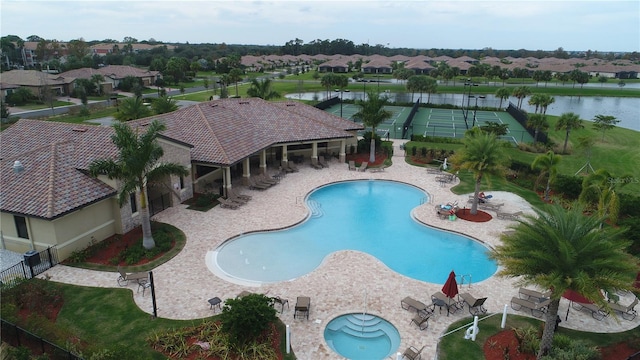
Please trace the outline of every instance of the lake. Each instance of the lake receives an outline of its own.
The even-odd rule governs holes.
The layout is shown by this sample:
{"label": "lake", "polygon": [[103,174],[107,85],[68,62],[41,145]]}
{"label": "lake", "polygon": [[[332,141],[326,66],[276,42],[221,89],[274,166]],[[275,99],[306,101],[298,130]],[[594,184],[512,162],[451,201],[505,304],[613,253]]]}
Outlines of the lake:
{"label": "lake", "polygon": [[[615,116],[620,122],[617,126],[633,130],[640,131],[640,98],[622,97],[587,97],[565,96],[554,96],[555,102],[548,107],[547,114],[552,115],[560,115],[567,112],[577,113],[581,119],[592,121],[596,115],[608,115]],[[479,107],[496,107],[500,106],[500,100],[493,95],[487,95],[483,98],[470,98],[462,94],[433,94],[429,97],[423,93],[421,100],[424,104],[428,101],[433,104],[453,104],[473,108],[477,105]],[[311,92],[290,94],[286,95],[286,98],[308,100],[317,99],[321,100],[327,98],[327,91],[321,92]],[[415,102],[421,94],[401,93],[386,93],[392,102]],[[364,92],[342,92],[343,99],[362,99]],[[524,100],[523,109],[532,113],[536,108],[527,104],[529,97]],[[338,92],[331,91],[329,96],[339,96]],[[518,100],[511,96],[510,101],[514,103]],[[509,102],[503,102],[501,106],[506,107]]]}

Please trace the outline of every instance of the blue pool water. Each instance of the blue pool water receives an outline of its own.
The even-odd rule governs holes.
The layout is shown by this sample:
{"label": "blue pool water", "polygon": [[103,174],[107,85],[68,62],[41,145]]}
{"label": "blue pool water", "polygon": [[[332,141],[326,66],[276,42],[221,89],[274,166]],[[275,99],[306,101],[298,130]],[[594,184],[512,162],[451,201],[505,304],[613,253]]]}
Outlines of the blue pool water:
{"label": "blue pool water", "polygon": [[428,197],[423,191],[413,186],[392,181],[364,180],[334,183],[317,189],[310,193],[306,200],[311,212],[310,217],[302,223],[288,229],[247,234],[226,242],[215,251],[211,259],[222,272],[235,279],[259,282],[277,282],[295,279],[316,269],[327,255],[340,250],[355,250],[367,253],[377,258],[394,271],[417,280],[434,283],[444,283],[450,271],[454,269],[457,275],[470,275],[474,282],[485,280],[496,272],[498,265],[487,256],[487,248],[478,242],[461,235],[428,227],[412,218],[411,211]]}
{"label": "blue pool water", "polygon": [[331,349],[342,356],[351,360],[369,360],[384,359],[391,355],[398,349],[400,342],[400,336],[398,330],[389,322],[379,317],[370,314],[354,313],[339,316],[330,321],[327,325],[324,332],[325,340]]}

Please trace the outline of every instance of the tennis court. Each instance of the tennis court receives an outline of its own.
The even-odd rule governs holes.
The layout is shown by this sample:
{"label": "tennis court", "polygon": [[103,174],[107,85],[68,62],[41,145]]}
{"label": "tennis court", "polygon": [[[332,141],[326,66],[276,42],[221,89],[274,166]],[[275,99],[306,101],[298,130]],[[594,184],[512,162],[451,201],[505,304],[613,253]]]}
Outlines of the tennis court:
{"label": "tennis court", "polygon": [[[501,139],[517,144],[521,142],[533,142],[533,138],[512,116],[505,112],[468,110],[465,123],[465,112],[460,109],[437,109],[420,107],[407,131],[406,139],[413,134],[434,137],[443,137],[462,138],[466,130],[474,125],[482,126],[489,122],[493,122],[508,125],[507,134],[501,137]],[[376,130],[377,134],[384,138],[402,138],[402,127],[411,111],[411,107],[393,106],[385,106],[385,109],[392,113],[392,117],[380,125]],[[354,121],[353,115],[359,111],[359,106],[351,104],[342,104],[342,117]],[[339,117],[341,113],[340,104],[337,104],[325,110]]]}

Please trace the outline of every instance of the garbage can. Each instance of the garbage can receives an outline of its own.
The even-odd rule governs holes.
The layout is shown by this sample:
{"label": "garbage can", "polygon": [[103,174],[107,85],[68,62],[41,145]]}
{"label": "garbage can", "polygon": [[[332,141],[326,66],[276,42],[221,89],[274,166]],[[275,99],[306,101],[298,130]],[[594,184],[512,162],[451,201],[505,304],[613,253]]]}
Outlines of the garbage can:
{"label": "garbage can", "polygon": [[34,250],[28,250],[24,255],[24,260],[27,265],[31,267],[41,264],[41,260],[38,252]]}

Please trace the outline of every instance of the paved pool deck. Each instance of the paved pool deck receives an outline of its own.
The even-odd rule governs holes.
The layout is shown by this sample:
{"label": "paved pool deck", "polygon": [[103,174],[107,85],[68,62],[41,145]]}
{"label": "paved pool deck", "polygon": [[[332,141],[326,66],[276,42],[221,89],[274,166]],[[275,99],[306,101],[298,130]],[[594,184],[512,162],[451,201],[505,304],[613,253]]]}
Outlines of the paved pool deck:
{"label": "paved pool deck", "polygon": [[[320,186],[337,181],[363,179],[382,179],[399,181],[415,185],[431,195],[430,201],[414,209],[413,215],[420,221],[435,227],[466,234],[490,247],[500,243],[499,236],[513,221],[496,219],[483,223],[472,223],[461,220],[453,221],[439,219],[434,212],[434,204],[457,201],[466,205],[467,195],[455,195],[450,190],[451,184],[442,185],[423,169],[406,164],[396,141],[393,165],[382,172],[365,172],[349,171],[347,165],[333,161],[328,169],[316,170],[308,166],[299,166],[300,172],[287,175],[279,184],[265,191],[253,191],[240,187],[235,190],[254,196],[250,202],[236,210],[215,207],[207,212],[192,211],[181,205],[165,210],[152,219],[174,225],[186,234],[187,241],[182,253],[153,270],[155,284],[158,316],[173,319],[194,319],[207,317],[214,314],[206,300],[215,296],[223,299],[234,298],[244,290],[288,299],[290,307],[278,316],[291,327],[292,348],[299,360],[342,359],[326,345],[323,335],[324,328],[331,319],[342,314],[362,311],[366,292],[367,312],[384,318],[396,326],[401,336],[400,353],[409,346],[424,347],[422,359],[435,359],[439,338],[451,323],[469,316],[466,309],[450,315],[436,311],[430,320],[428,329],[421,331],[410,322],[414,314],[401,308],[400,301],[407,295],[430,305],[430,294],[441,290],[442,285],[423,282],[398,274],[370,255],[356,251],[342,251],[329,255],[315,271],[294,280],[271,284],[255,285],[237,283],[223,279],[209,270],[205,261],[207,254],[232,237],[251,231],[289,227],[305,219],[309,211],[302,201],[307,193]],[[460,285],[460,292],[469,292],[477,298],[488,296],[485,306],[490,313],[501,313],[519,291],[513,280],[494,276],[484,281]],[[608,317],[601,321],[594,320],[589,314],[571,309],[568,320],[563,321],[569,302],[562,299],[559,311],[563,318],[562,327],[597,332],[620,332],[640,326],[640,317],[630,321]],[[117,273],[86,270],[60,265],[45,272],[54,281],[85,286],[117,288]],[[491,192],[496,202],[505,203],[503,211],[533,213],[529,204],[514,194],[503,192]],[[292,318],[297,295],[311,297],[310,320]],[[150,293],[137,292],[137,285],[130,284],[134,300],[143,311],[153,313]],[[623,304],[631,303],[631,294],[620,299]],[[508,306],[507,313],[523,315],[527,313],[514,311]],[[464,336],[462,331],[448,336]]]}

